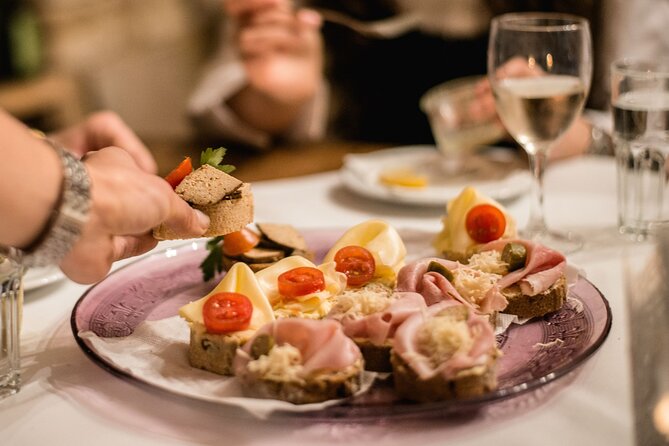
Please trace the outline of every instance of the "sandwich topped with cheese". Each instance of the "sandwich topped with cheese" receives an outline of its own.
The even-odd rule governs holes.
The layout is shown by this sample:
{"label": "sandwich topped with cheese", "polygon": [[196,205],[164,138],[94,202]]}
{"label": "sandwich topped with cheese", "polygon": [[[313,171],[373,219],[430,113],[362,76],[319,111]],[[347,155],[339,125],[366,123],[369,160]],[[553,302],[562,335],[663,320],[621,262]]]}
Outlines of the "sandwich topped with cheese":
{"label": "sandwich topped with cheese", "polygon": [[188,356],[191,366],[223,375],[233,375],[233,362],[237,348],[244,344],[263,325],[276,319],[268,299],[259,284],[252,270],[245,263],[236,263],[226,274],[218,285],[208,294],[202,298],[183,306],[179,310],[179,315],[188,322],[190,329],[190,340]]}
{"label": "sandwich topped with cheese", "polygon": [[443,228],[432,243],[438,255],[448,259],[466,263],[471,254],[475,252],[478,247],[489,242],[500,239],[510,239],[518,237],[516,224],[515,220],[500,203],[482,194],[473,187],[465,187],[455,199],[449,201],[447,205],[447,211],[442,220]]}
{"label": "sandwich topped with cheese", "polygon": [[[204,237],[220,236],[240,230],[253,221],[253,198],[250,184],[237,179],[229,174],[235,167],[221,164],[225,153],[226,149],[220,148],[215,150],[207,149],[201,153],[201,166],[193,171],[192,160],[188,157],[167,175],[166,179],[174,189],[176,193],[192,207],[201,211],[210,217],[210,225]],[[177,239],[182,238],[163,224],[153,230],[154,237],[159,240]]]}

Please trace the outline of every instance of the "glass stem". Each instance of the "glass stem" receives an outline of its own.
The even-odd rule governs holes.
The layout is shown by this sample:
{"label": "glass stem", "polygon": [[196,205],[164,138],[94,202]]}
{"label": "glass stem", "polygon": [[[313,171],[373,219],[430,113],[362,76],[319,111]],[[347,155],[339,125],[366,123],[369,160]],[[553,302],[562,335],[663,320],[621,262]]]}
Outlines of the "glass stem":
{"label": "glass stem", "polygon": [[541,148],[537,148],[539,149],[528,152],[529,164],[533,179],[530,194],[530,210],[529,219],[525,231],[527,238],[532,238],[540,234],[547,232],[547,227],[544,215],[543,182],[544,171],[547,159],[547,150]]}

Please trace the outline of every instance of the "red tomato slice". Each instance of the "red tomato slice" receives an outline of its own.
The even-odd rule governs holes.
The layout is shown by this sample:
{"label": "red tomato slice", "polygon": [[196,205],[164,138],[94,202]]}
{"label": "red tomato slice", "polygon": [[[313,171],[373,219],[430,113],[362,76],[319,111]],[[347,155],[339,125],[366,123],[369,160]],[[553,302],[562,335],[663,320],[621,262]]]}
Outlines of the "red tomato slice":
{"label": "red tomato slice", "polygon": [[175,189],[185,177],[193,171],[192,162],[190,157],[186,157],[180,164],[165,177],[165,180]]}
{"label": "red tomato slice", "polygon": [[222,292],[213,295],[204,303],[203,310],[203,316],[206,329],[208,333],[221,334],[243,330],[249,327],[251,318],[253,311],[253,306],[249,298],[242,294],[231,292]]}
{"label": "red tomato slice", "polygon": [[224,235],[222,249],[223,253],[228,256],[236,256],[244,253],[257,246],[260,240],[260,236],[253,231],[247,228],[243,228],[242,230]]}
{"label": "red tomato slice", "polygon": [[376,267],[375,261],[373,255],[366,249],[360,246],[351,245],[340,249],[335,255],[334,259],[336,263],[336,270],[344,273],[347,277],[347,286],[360,286],[370,281],[374,275]]}
{"label": "red tomato slice", "polygon": [[506,226],[506,220],[502,211],[495,206],[488,204],[482,204],[472,207],[467,214],[465,223],[467,232],[472,239],[478,243],[485,243],[499,239],[504,234]]}
{"label": "red tomato slice", "polygon": [[286,271],[278,276],[278,290],[281,295],[288,298],[294,298],[321,291],[325,289],[325,279],[322,271],[313,267],[299,267]]}

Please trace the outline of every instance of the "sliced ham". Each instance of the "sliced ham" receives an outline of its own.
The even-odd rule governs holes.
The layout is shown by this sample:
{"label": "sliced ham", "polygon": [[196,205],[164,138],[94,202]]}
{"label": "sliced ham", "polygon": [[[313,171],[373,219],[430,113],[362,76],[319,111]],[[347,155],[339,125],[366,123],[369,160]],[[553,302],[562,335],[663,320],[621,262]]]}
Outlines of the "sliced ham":
{"label": "sliced ham", "polygon": [[418,312],[423,311],[426,307],[425,301],[420,294],[411,292],[399,293],[398,299],[393,299],[388,307],[383,311],[361,317],[345,317],[340,320],[345,334],[352,338],[365,338],[370,340],[374,344],[381,345],[388,339],[392,338],[398,326],[402,323],[410,316]]}
{"label": "sliced ham", "polygon": [[452,301],[445,301],[431,306],[424,312],[417,313],[408,318],[396,331],[393,341],[393,349],[417,374],[422,380],[427,380],[439,374],[445,379],[451,379],[460,371],[486,364],[496,351],[496,342],[493,330],[486,317],[469,311],[466,323],[474,342],[468,351],[458,351],[451,357],[439,364],[435,364],[417,341],[418,334],[421,327],[428,319],[434,317],[449,306],[462,304]]}
{"label": "sliced ham", "polygon": [[508,274],[501,278],[498,283],[498,288],[503,289],[518,283],[523,294],[531,296],[541,293],[549,288],[565,273],[566,265],[566,260],[564,255],[543,245],[527,240],[520,239],[514,240],[502,240],[501,239],[481,246],[480,251],[496,250],[501,252],[506,244],[511,242],[523,244],[527,251],[527,259],[524,267]]}
{"label": "sliced ham", "polygon": [[459,293],[452,283],[439,273],[427,271],[430,262],[435,261],[441,264],[451,271],[468,267],[457,262],[438,258],[426,258],[406,265],[398,272],[397,291],[414,292],[422,295],[428,306],[447,300],[455,300],[478,312],[487,314],[504,309],[508,302],[504,296],[499,292],[499,288],[493,287],[476,303],[470,302]]}
{"label": "sliced ham", "polygon": [[274,339],[275,345],[281,345],[288,344],[298,349],[301,354],[305,374],[320,370],[340,370],[354,364],[361,356],[360,350],[351,339],[344,334],[341,325],[333,320],[317,320],[298,318],[289,318],[276,320],[261,327],[237,354],[234,367],[236,371],[244,369],[251,359],[250,352],[254,338],[262,334],[270,334]]}

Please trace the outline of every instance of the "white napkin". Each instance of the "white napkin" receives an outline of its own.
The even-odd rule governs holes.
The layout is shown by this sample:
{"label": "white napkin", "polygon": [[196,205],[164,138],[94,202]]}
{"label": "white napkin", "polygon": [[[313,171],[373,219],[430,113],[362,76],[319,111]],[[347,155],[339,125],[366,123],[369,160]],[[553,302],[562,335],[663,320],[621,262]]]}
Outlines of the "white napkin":
{"label": "white napkin", "polygon": [[[331,400],[321,403],[299,405],[277,400],[249,398],[243,396],[240,384],[236,378],[223,376],[191,367],[187,357],[189,338],[189,328],[186,322],[177,315],[166,319],[142,322],[128,337],[102,338],[90,331],[81,331],[78,336],[86,342],[93,352],[108,362],[115,368],[127,373],[136,379],[173,393],[205,401],[227,404],[242,408],[257,417],[263,419],[269,417],[274,411],[302,412],[319,410],[338,403],[342,400]],[[364,372],[361,393],[369,389],[377,375],[370,372]]]}

